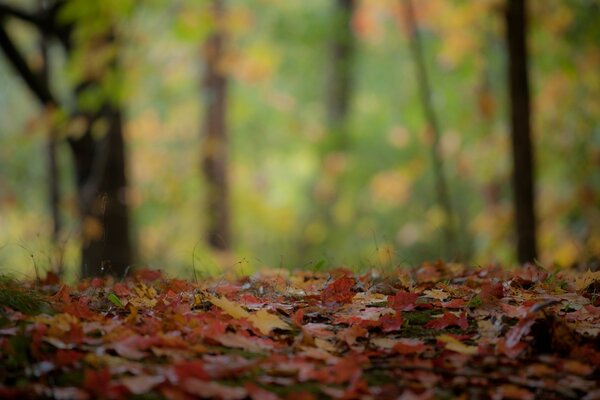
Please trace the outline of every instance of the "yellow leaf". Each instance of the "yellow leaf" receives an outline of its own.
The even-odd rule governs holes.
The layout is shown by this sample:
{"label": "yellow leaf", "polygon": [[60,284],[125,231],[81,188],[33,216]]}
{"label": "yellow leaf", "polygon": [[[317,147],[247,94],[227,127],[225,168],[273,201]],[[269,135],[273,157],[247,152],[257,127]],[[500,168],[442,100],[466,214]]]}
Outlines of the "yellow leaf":
{"label": "yellow leaf", "polygon": [[211,296],[208,300],[213,304],[218,307],[227,314],[234,318],[248,318],[250,315],[242,306],[237,303],[231,301],[224,297],[220,298],[215,297]]}
{"label": "yellow leaf", "polygon": [[453,337],[449,335],[444,334],[437,337],[437,341],[438,340],[446,344],[446,349],[462,354],[469,355],[474,355],[478,353],[478,346],[470,346],[466,345]]}
{"label": "yellow leaf", "polygon": [[270,313],[265,310],[260,310],[248,318],[252,323],[261,333],[265,335],[269,334],[274,328],[290,330],[290,326],[285,322],[275,315]]}
{"label": "yellow leaf", "polygon": [[442,301],[447,298],[450,297],[449,294],[439,289],[430,289],[432,290],[427,290],[423,292],[427,297],[433,298]]}
{"label": "yellow leaf", "polygon": [[575,287],[576,291],[581,291],[586,290],[588,286],[597,281],[600,281],[600,271],[593,272],[589,270],[576,278],[575,283]]}
{"label": "yellow leaf", "polygon": [[331,353],[336,351],[337,350],[335,346],[330,342],[328,340],[319,338],[315,338],[314,341],[315,346],[318,348]]}

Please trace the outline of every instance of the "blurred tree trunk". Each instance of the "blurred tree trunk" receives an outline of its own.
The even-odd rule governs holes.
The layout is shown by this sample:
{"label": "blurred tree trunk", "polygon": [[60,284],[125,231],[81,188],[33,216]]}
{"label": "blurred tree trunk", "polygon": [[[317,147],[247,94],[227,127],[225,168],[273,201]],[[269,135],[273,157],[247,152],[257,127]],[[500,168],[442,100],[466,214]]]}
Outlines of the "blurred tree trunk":
{"label": "blurred tree trunk", "polygon": [[[126,198],[127,183],[126,174],[125,149],[122,130],[122,117],[119,107],[106,102],[98,112],[80,117],[86,126],[83,136],[69,141],[75,161],[76,173],[76,182],[82,230],[82,276],[87,277],[106,275],[123,276],[132,259],[132,251],[129,228],[129,210]],[[94,129],[103,129],[98,138],[94,138]]]}
{"label": "blurred tree trunk", "polygon": [[309,184],[308,193],[315,201],[315,207],[309,211],[305,219],[306,223],[302,230],[303,234],[298,244],[298,252],[301,257],[306,257],[306,262],[311,262],[310,248],[315,244],[315,240],[309,232],[313,224],[323,225],[326,229],[333,230],[337,228],[335,218],[333,214],[333,208],[340,197],[346,164],[347,153],[351,144],[347,129],[347,121],[352,97],[353,81],[353,67],[356,48],[356,39],[352,27],[352,19],[356,8],[357,0],[337,0],[333,1],[331,35],[328,45],[329,55],[324,95],[325,99],[326,123],[327,133],[318,149],[319,161],[319,173],[315,180]]}
{"label": "blurred tree trunk", "polygon": [[350,103],[352,87],[352,69],[355,50],[355,36],[352,30],[352,18],[356,4],[356,0],[336,0],[336,8],[334,18],[334,28],[331,48],[327,97],[327,122],[330,133],[333,137],[329,141],[331,151],[342,151],[347,149],[349,140],[345,127]]}
{"label": "blurred tree trunk", "polygon": [[[48,128],[47,148],[48,166],[48,199],[50,212],[52,221],[51,240],[54,246],[58,246],[59,237],[62,226],[62,222],[59,209],[60,193],[59,187],[60,185],[60,179],[57,162],[56,154],[57,140],[56,138],[57,132],[55,124],[52,119]],[[49,39],[48,34],[44,32],[40,37],[39,43],[41,56],[41,63],[40,78],[45,86],[49,86],[49,75],[50,69],[48,52],[49,50]],[[40,9],[43,11],[45,7],[45,0],[40,0]],[[61,264],[57,268],[62,269]]]}
{"label": "blurred tree trunk", "polygon": [[511,129],[513,165],[513,192],[517,240],[517,252],[519,263],[533,262],[537,257],[535,204],[534,191],[534,161],[530,120],[530,97],[528,73],[528,58],[526,42],[527,21],[526,0],[507,0],[505,17],[508,52],[508,76],[510,95]]}
{"label": "blurred tree trunk", "polygon": [[205,65],[203,88],[204,104],[205,108],[203,129],[204,141],[202,148],[202,169],[207,187],[206,206],[207,217],[206,240],[211,248],[221,251],[229,251],[231,243],[229,205],[228,154],[228,143],[226,117],[227,105],[227,79],[222,68],[222,63],[226,38],[223,28],[223,22],[225,11],[225,5],[223,0],[213,0],[212,5],[216,28],[204,44],[203,52]]}
{"label": "blurred tree trunk", "polygon": [[427,130],[432,139],[430,149],[438,203],[445,215],[444,236],[448,253],[449,254],[460,259],[462,255],[458,245],[455,220],[455,216],[450,197],[440,145],[441,131],[431,96],[431,91],[420,34],[417,26],[414,8],[411,0],[403,0],[405,21],[407,26],[409,42],[415,63],[416,76],[423,109],[427,123]]}
{"label": "blurred tree trunk", "polygon": [[[111,98],[102,98],[101,104],[92,111],[80,109],[80,101],[71,114],[69,123],[71,132],[68,141],[74,158],[76,182],[82,233],[81,264],[81,272],[84,277],[98,276],[107,274],[122,276],[131,263],[132,249],[129,234],[129,213],[126,197],[125,151],[122,130],[122,120],[120,108]],[[59,103],[49,87],[47,80],[43,79],[38,71],[31,70],[5,30],[2,23],[6,17],[10,16],[26,21],[38,29],[40,35],[53,35],[61,41],[69,58],[76,50],[72,45],[71,34],[76,25],[66,26],[57,22],[57,15],[64,1],[51,2],[52,7],[37,14],[32,14],[0,3],[0,46],[9,60],[32,92],[44,107],[60,107]],[[80,98],[89,89],[98,88],[102,83],[102,77],[94,77],[79,84],[75,91],[75,97]],[[107,32],[105,38],[97,46],[115,46],[112,34]],[[107,64],[108,68],[118,68],[116,57]],[[71,24],[88,22],[76,21]]]}

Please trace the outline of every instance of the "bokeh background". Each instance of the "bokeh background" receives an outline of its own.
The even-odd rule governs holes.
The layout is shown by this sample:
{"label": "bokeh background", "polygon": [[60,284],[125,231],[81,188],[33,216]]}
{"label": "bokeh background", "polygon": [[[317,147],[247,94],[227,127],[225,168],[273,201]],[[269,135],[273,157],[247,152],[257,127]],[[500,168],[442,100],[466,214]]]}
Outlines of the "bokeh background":
{"label": "bokeh background", "polygon": [[[227,36],[219,67],[228,81],[226,104],[231,247],[215,251],[203,237],[207,222],[206,196],[209,191],[201,167],[206,94],[202,86],[206,67],[206,42],[216,30],[213,2],[193,0],[103,0],[99,11],[89,1],[71,0],[72,18],[93,30],[93,21],[109,15],[118,39],[120,98],[123,109],[129,183],[126,198],[131,210],[131,236],[135,251],[135,265],[145,265],[183,276],[227,270],[248,273],[260,267],[309,268],[343,265],[353,268],[387,268],[452,257],[443,236],[444,212],[437,203],[430,142],[415,73],[415,63],[400,0],[356,0],[351,16],[353,43],[343,146],[332,143],[327,104],[332,76],[332,46],[339,9],[335,1],[227,0],[218,27]],[[440,150],[457,223],[457,244],[461,260],[471,264],[516,263],[511,181],[511,163],[506,50],[502,0],[429,0],[413,2],[434,105],[440,127]],[[592,0],[530,1],[528,36],[540,263],[567,266],[595,259],[600,253],[600,4]],[[81,230],[74,181],[73,158],[64,139],[56,142],[61,231],[53,238],[48,196],[48,134],[52,119],[30,92],[4,55],[0,52],[0,270],[24,275],[61,266],[71,279],[79,274]],[[49,83],[61,98],[68,99],[68,88],[95,55],[69,56],[58,42],[48,40]],[[39,31],[19,19],[5,17],[3,25],[32,67],[40,64]],[[2,1],[7,5],[33,10],[40,6],[37,1]]]}

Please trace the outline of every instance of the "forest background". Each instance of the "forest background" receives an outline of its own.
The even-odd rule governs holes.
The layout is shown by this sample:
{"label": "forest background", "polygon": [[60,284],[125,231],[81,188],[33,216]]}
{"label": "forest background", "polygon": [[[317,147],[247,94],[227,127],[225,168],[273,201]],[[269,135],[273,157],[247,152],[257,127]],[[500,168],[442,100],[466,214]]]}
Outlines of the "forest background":
{"label": "forest background", "polygon": [[[70,1],[60,18],[74,25],[74,47],[66,52],[55,39],[41,40],[38,31],[25,22],[3,15],[3,25],[31,68],[47,69],[47,80],[64,105],[83,102],[69,96],[69,87],[93,65],[102,65],[106,53],[79,46],[102,22],[109,20],[118,40],[118,65],[101,86],[122,105],[128,186],[124,197],[131,211],[130,230],[134,262],[184,276],[228,270],[247,274],[260,267],[311,268],[340,265],[356,268],[389,268],[443,258],[476,264],[516,263],[512,189],[507,55],[502,1],[414,1],[415,13],[434,108],[440,127],[439,148],[456,226],[452,247],[443,233],[448,220],[436,197],[436,179],[431,156],[432,139],[424,112],[402,2],[387,0],[363,0],[353,3],[350,20],[352,38],[348,69],[347,110],[340,121],[331,116],[332,83],[341,72],[332,53],[341,17],[337,2],[252,0],[226,2],[224,10],[215,13],[215,1]],[[539,262],[564,266],[596,260],[600,252],[600,25],[600,3],[592,0],[530,1],[528,35]],[[66,112],[44,111],[4,56],[0,56],[0,269],[19,274],[32,274],[38,269],[63,268],[68,277],[79,276],[81,242],[90,238],[103,239],[94,220],[80,220],[73,162],[67,141],[68,129],[55,137],[56,182],[49,177],[49,131],[64,122]],[[200,165],[206,156],[206,119],[213,112],[206,105],[210,52],[206,47],[217,31],[226,40],[216,68],[227,83],[226,109],[228,155],[225,159],[230,193],[224,200],[232,238],[224,247],[204,238],[214,216],[206,199],[212,190]],[[5,5],[34,10],[41,6],[37,1],[5,1]],[[49,210],[51,185],[59,195],[54,214]],[[87,96],[88,107],[95,108],[104,94]]]}

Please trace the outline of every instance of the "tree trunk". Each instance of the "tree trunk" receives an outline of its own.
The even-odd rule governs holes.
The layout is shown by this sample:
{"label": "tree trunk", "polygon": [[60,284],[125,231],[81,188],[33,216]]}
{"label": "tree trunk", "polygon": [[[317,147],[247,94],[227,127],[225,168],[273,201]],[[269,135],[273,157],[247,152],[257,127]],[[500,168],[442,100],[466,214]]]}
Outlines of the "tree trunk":
{"label": "tree trunk", "polygon": [[228,251],[231,244],[230,229],[228,165],[228,144],[226,118],[227,98],[227,79],[220,67],[224,52],[225,38],[222,21],[225,13],[223,0],[213,0],[212,4],[216,27],[215,31],[207,40],[204,47],[205,72],[203,85],[205,104],[205,119],[203,128],[204,140],[202,151],[202,167],[207,187],[206,207],[207,217],[206,239],[210,247],[217,250]]}
{"label": "tree trunk", "polygon": [[[52,120],[48,129],[47,147],[48,167],[48,199],[50,212],[52,221],[51,238],[53,245],[57,247],[62,223],[59,209],[60,193],[59,187],[60,183],[60,179],[57,162],[56,153],[56,147],[57,143],[56,136],[56,128]],[[42,63],[40,73],[40,78],[44,86],[49,86],[50,70],[48,52],[49,42],[47,34],[42,34],[39,41],[39,45]],[[40,0],[40,10],[44,10],[45,3]],[[59,270],[62,266],[58,266]]]}
{"label": "tree trunk", "polygon": [[441,133],[437,116],[431,96],[431,89],[427,72],[422,46],[421,39],[417,25],[414,8],[411,0],[404,0],[404,14],[407,27],[409,40],[411,49],[415,63],[415,71],[423,109],[427,124],[427,129],[431,135],[432,141],[430,148],[438,203],[445,215],[444,236],[448,253],[454,257],[461,258],[460,250],[458,244],[456,232],[455,215],[451,201],[440,147]]}
{"label": "tree trunk", "polygon": [[528,58],[526,44],[527,16],[525,0],[507,0],[506,11],[506,28],[508,51],[508,75],[510,95],[511,129],[513,165],[513,192],[517,240],[517,252],[519,263],[533,262],[537,257],[535,203],[534,192],[534,162],[531,133],[530,118],[530,96],[528,74]]}
{"label": "tree trunk", "polygon": [[[78,137],[68,139],[74,159],[77,192],[82,231],[81,268],[82,275],[86,277],[106,275],[122,276],[132,261],[132,249],[129,234],[129,213],[126,196],[126,165],[121,112],[119,106],[113,105],[110,99],[106,98],[100,108],[92,112],[76,109],[71,112],[73,121],[79,121],[85,123],[85,129]],[[30,69],[3,26],[4,18],[11,16],[29,22],[38,30],[40,35],[52,34],[59,38],[64,47],[68,57],[75,51],[71,46],[71,27],[58,24],[55,19],[64,2],[58,1],[47,14],[34,15],[0,3],[0,47],[34,95],[43,106],[59,107],[59,103],[51,91],[43,75]],[[96,86],[101,83],[98,78],[93,78],[79,84],[75,91],[75,97],[80,96],[89,86]],[[105,39],[108,45],[113,45],[114,38],[111,32],[107,32]],[[118,68],[116,59],[107,64],[107,68]]]}
{"label": "tree trunk", "polygon": [[330,72],[328,81],[327,102],[327,122],[332,138],[328,141],[330,145],[328,150],[337,151],[345,150],[348,146],[348,139],[345,128],[350,102],[352,86],[352,67],[355,49],[355,37],[352,30],[351,21],[355,6],[355,0],[336,0],[336,8],[334,18],[334,24],[333,39],[331,45],[331,51]]}
{"label": "tree trunk", "polygon": [[[82,273],[84,277],[100,276],[108,274],[122,277],[132,260],[132,251],[129,228],[129,209],[126,197],[127,180],[126,175],[125,149],[122,130],[122,119],[120,109],[111,105],[105,105],[96,116],[87,118],[88,126],[84,135],[80,139],[70,141],[75,162],[76,176],[76,183],[82,227],[82,247],[81,251]],[[91,129],[96,123],[105,124],[106,130],[100,138],[93,139]]]}

